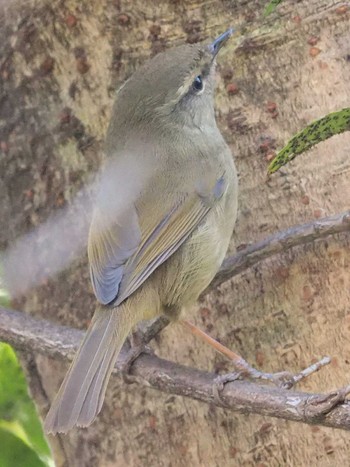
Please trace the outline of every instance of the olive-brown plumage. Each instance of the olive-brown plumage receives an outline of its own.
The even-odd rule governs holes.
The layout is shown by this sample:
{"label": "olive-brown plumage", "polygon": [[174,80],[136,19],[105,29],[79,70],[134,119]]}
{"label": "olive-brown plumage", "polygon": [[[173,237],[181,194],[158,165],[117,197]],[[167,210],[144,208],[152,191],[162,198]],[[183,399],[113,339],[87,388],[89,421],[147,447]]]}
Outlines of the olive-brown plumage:
{"label": "olive-brown plumage", "polygon": [[86,426],[92,422],[101,409],[108,380],[121,347],[132,328],[140,321],[165,313],[172,319],[176,319],[184,308],[193,303],[215,275],[226,253],[236,217],[237,205],[237,177],[231,154],[216,125],[213,102],[215,55],[232,32],[227,32],[211,44],[186,45],[166,51],[149,61],[134,74],[118,92],[106,140],[107,168],[103,177],[90,229],[88,250],[93,287],[99,304],[85,338],[46,418],[45,427],[48,432],[65,432],[75,425]]}

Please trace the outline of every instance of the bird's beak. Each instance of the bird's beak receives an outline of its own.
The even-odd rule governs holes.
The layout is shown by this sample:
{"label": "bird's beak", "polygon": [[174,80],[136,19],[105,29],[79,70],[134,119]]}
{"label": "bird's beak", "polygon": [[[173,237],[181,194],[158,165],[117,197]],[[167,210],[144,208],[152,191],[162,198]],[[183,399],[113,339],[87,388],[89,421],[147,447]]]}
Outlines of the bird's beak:
{"label": "bird's beak", "polygon": [[209,43],[209,49],[213,56],[213,58],[217,55],[219,51],[231,36],[233,34],[234,30],[233,28],[230,28],[213,41],[210,45]]}

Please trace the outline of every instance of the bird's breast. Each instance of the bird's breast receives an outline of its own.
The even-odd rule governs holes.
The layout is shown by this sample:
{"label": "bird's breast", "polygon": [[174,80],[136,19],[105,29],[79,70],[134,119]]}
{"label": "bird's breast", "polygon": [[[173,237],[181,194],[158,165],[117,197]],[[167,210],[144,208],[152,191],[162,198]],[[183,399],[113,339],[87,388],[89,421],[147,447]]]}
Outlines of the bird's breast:
{"label": "bird's breast", "polygon": [[162,276],[162,301],[167,305],[175,305],[179,308],[187,306],[195,302],[200,294],[209,284],[215,275],[223,261],[229,245],[237,213],[237,178],[234,166],[225,190],[218,202],[210,210],[207,215],[177,252],[168,260],[160,272]]}

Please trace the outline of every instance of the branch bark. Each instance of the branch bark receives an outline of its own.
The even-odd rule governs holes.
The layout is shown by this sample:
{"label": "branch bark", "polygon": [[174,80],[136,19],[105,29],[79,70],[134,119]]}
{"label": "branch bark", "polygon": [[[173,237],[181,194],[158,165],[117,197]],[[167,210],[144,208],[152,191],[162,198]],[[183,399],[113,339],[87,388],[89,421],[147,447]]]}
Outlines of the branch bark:
{"label": "branch bark", "polygon": [[[222,394],[221,402],[215,399],[213,393],[213,387],[216,375],[180,365],[159,358],[153,355],[142,354],[135,362],[132,368],[132,374],[149,387],[171,394],[181,395],[236,412],[260,414],[300,422],[350,430],[350,404],[344,400],[349,388],[341,389],[328,394],[313,394],[281,389],[274,387],[242,381],[227,384]],[[72,359],[74,353],[77,349],[84,333],[81,331],[54,324],[44,320],[36,320],[24,313],[10,310],[0,307],[0,339],[6,341],[18,349],[43,354],[47,356]],[[126,358],[128,351],[127,344],[122,349],[116,365],[117,370]]]}

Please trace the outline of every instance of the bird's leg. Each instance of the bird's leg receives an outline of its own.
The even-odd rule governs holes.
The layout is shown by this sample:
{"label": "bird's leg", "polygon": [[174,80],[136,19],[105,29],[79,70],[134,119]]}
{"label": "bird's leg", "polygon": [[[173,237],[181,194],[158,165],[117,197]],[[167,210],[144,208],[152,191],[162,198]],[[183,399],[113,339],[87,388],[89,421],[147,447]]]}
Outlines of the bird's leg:
{"label": "bird's leg", "polygon": [[120,369],[123,375],[124,381],[128,383],[138,382],[138,378],[130,374],[131,368],[135,360],[143,353],[153,354],[154,352],[152,348],[146,345],[155,337],[169,324],[169,319],[165,316],[160,316],[138,328],[132,333],[130,335],[128,339],[129,345],[129,349],[127,357],[120,365]]}
{"label": "bird's leg", "polygon": [[195,335],[199,337],[208,344],[212,346],[216,350],[231,360],[239,375],[243,377],[247,377],[253,379],[262,379],[274,382],[276,384],[280,384],[281,378],[290,378],[294,375],[288,372],[283,372],[274,374],[261,372],[253,367],[239,355],[234,352],[223,345],[198,328],[187,320],[181,320],[181,323]]}
{"label": "bird's leg", "polygon": [[216,379],[214,391],[214,395],[217,399],[221,398],[219,394],[225,383],[246,377],[252,379],[258,379],[272,382],[276,385],[285,389],[289,389],[302,379],[317,371],[322,367],[330,363],[330,357],[325,357],[318,362],[311,365],[297,374],[293,374],[287,371],[275,373],[270,373],[262,372],[253,367],[239,355],[229,349],[186,320],[179,321],[189,330],[194,334],[210,345],[217,351],[229,358],[232,362],[237,371],[233,373],[220,376]]}
{"label": "bird's leg", "polygon": [[148,343],[158,335],[164,328],[168,326],[170,322],[168,318],[164,315],[161,315],[149,322],[147,322],[141,327],[141,331],[143,336],[143,340],[146,344]]}
{"label": "bird's leg", "polygon": [[123,377],[124,381],[129,384],[136,382],[138,382],[138,378],[135,376],[130,374],[132,365],[135,361],[142,353],[153,354],[153,350],[147,345],[149,341],[144,338],[144,334],[138,328],[129,335],[128,340],[130,347],[126,359],[122,363],[120,367]]}

